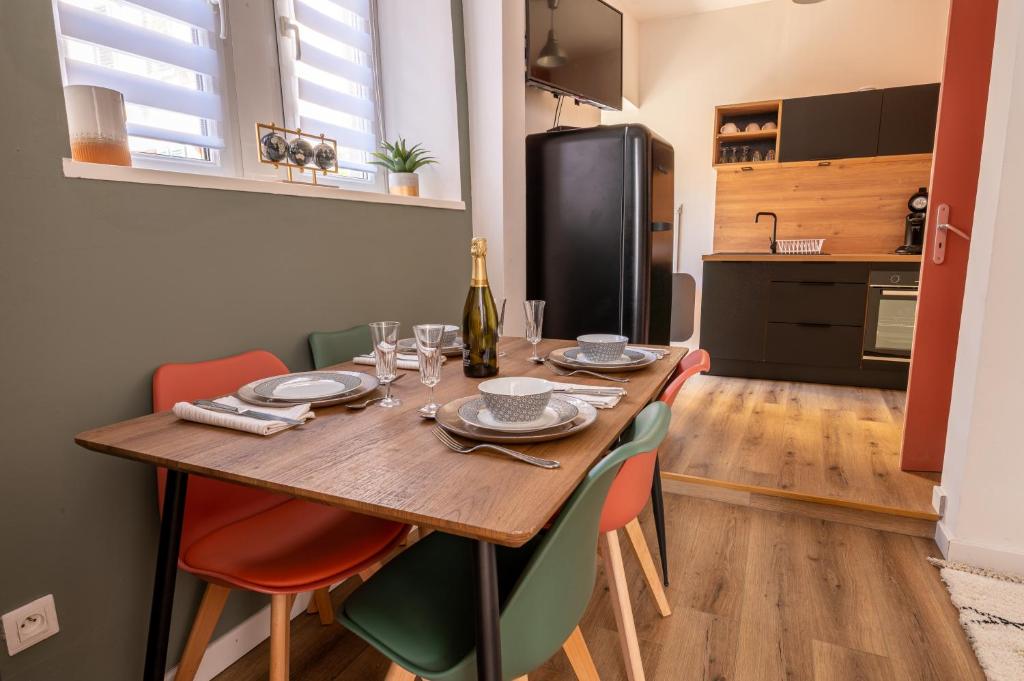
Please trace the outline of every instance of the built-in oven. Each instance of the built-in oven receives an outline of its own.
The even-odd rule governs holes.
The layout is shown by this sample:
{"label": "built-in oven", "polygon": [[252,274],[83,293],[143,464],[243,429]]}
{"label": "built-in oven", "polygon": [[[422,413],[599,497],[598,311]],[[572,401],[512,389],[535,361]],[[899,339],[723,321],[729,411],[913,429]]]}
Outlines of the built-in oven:
{"label": "built-in oven", "polygon": [[864,341],[863,360],[870,361],[906,363],[910,362],[917,307],[919,279],[919,271],[896,271],[874,270],[870,272]]}

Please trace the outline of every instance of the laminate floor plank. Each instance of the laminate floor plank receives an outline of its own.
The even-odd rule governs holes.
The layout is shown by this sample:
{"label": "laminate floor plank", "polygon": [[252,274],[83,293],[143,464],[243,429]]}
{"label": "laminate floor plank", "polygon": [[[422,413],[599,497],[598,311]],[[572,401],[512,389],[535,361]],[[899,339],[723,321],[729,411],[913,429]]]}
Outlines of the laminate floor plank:
{"label": "laminate floor plank", "polygon": [[[985,681],[944,587],[926,558],[939,552],[931,540],[781,512],[671,494],[666,497],[668,551],[673,577],[666,593],[674,615],[663,619],[646,590],[639,563],[625,550],[625,567],[647,681]],[[315,615],[302,615],[292,623],[292,681],[382,681],[388,666],[385,658],[339,626],[322,627]],[[603,681],[626,681],[606,580],[599,573],[593,598],[580,626]],[[264,642],[214,681],[255,681],[266,677],[267,647]],[[528,676],[533,681],[576,681],[564,653],[560,651]],[[654,541],[651,517],[646,510],[640,522],[649,543]],[[345,586],[331,593],[336,605],[342,601]]]}
{"label": "laminate floor plank", "polygon": [[921,517],[934,514],[930,496],[938,475],[906,472],[899,469],[905,391],[709,376],[691,378],[675,402],[672,428],[661,450],[662,471],[767,493],[832,502],[849,503]]}

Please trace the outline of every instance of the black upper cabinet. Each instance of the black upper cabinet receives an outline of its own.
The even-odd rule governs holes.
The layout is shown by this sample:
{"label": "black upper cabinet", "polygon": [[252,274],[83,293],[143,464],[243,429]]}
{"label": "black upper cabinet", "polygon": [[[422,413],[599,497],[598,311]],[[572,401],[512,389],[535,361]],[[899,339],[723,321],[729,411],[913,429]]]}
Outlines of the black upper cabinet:
{"label": "black upper cabinet", "polygon": [[894,155],[924,153],[931,153],[933,149],[939,94],[939,83],[892,88],[883,91],[881,118],[878,147],[878,155]]}
{"label": "black upper cabinet", "polygon": [[783,121],[780,148],[780,160],[785,162],[877,156],[883,96],[883,91],[879,90],[866,91],[784,100],[782,108]]}

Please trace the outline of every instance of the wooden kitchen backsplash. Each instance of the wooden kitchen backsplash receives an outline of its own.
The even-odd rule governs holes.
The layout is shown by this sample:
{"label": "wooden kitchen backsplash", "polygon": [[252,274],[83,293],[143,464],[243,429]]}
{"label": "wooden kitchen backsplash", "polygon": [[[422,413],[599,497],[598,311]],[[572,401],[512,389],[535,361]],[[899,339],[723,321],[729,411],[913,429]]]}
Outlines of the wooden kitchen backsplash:
{"label": "wooden kitchen backsplash", "polygon": [[904,219],[908,211],[907,202],[912,194],[929,183],[931,155],[895,156],[835,160],[825,167],[813,161],[759,167],[751,171],[722,167],[717,169],[714,252],[768,251],[771,228],[770,217],[754,223],[757,211],[772,211],[778,215],[778,239],[825,238],[824,251],[835,254],[860,254],[891,253],[904,241]]}

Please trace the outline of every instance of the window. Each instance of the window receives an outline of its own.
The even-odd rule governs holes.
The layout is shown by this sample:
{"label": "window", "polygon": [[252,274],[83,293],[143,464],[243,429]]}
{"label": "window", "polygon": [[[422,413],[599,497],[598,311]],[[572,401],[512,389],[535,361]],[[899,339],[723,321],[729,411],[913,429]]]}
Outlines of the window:
{"label": "window", "polygon": [[377,52],[372,0],[276,0],[284,113],[286,126],[326,135],[337,140],[340,174],[343,178],[369,183],[377,179],[376,167],[369,163],[369,152],[377,147],[381,129],[375,61]]}
{"label": "window", "polygon": [[136,160],[152,160],[220,168],[226,143],[222,72],[223,68],[217,13],[209,0],[58,0],[55,4],[65,83],[95,85],[120,91],[125,96],[130,148]]}

